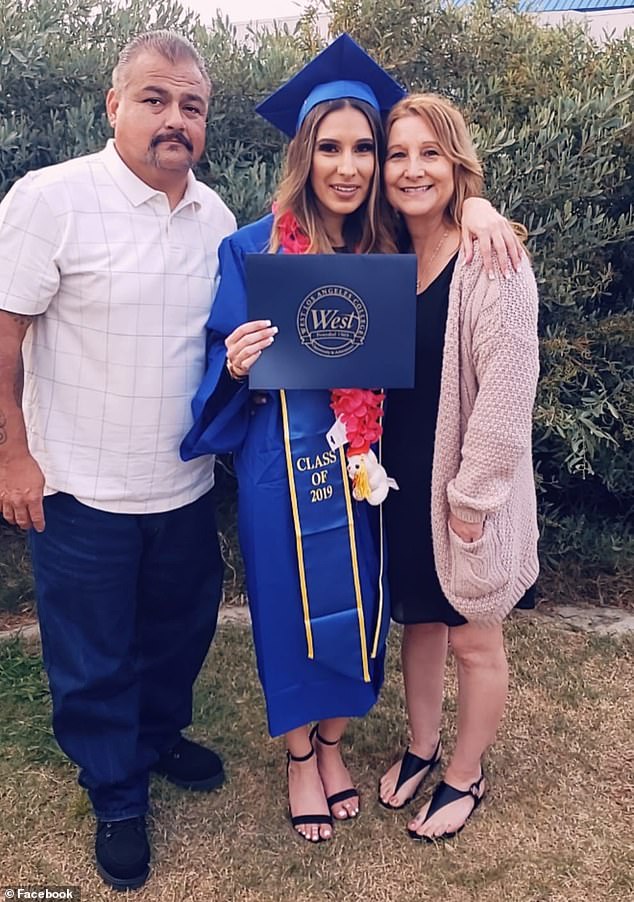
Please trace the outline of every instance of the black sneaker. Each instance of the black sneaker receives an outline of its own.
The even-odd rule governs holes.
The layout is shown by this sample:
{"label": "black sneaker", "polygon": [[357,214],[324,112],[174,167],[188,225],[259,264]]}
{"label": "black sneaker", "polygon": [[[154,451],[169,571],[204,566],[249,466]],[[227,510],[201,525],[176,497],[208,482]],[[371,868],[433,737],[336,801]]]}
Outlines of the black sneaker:
{"label": "black sneaker", "polygon": [[161,756],[153,770],[177,786],[188,789],[208,791],[218,788],[223,784],[225,777],[221,758],[214,752],[181,736],[175,745]]}
{"label": "black sneaker", "polygon": [[145,883],[149,874],[150,850],[146,833],[145,818],[140,816],[118,821],[108,821],[98,820],[95,841],[95,851],[97,871],[104,881],[114,889],[122,891],[137,889]]}

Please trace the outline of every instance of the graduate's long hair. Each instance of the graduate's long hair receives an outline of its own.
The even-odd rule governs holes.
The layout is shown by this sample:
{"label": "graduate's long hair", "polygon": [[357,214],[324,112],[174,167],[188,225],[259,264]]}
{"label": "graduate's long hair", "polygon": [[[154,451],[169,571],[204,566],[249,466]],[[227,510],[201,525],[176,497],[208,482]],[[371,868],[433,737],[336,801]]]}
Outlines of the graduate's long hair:
{"label": "graduate's long hair", "polygon": [[379,114],[366,102],[352,98],[340,98],[319,103],[309,112],[289,145],[286,157],[283,177],[278,190],[275,205],[274,224],[269,249],[273,253],[280,249],[279,221],[290,212],[309,241],[308,253],[329,253],[333,251],[320,215],[310,177],[318,130],[324,118],[333,111],[349,108],[359,110],[368,120],[374,141],[375,167],[367,196],[357,210],[346,217],[343,228],[343,235],[346,247],[350,252],[373,253],[388,253],[397,251],[390,224],[390,214],[383,197],[381,182],[381,170],[385,157],[385,138]]}
{"label": "graduate's long hair", "polygon": [[[484,184],[483,169],[472,140],[466,121],[458,108],[446,98],[434,93],[420,93],[407,96],[395,104],[387,117],[386,132],[388,143],[390,131],[395,122],[405,117],[416,116],[424,120],[434,134],[443,153],[453,164],[454,191],[446,212],[447,218],[460,228],[464,202],[468,197],[482,197]],[[402,217],[395,212],[396,220],[394,224],[399,248],[404,249],[410,245],[409,236]],[[527,231],[523,225],[511,221],[511,225],[522,241],[526,241]]]}

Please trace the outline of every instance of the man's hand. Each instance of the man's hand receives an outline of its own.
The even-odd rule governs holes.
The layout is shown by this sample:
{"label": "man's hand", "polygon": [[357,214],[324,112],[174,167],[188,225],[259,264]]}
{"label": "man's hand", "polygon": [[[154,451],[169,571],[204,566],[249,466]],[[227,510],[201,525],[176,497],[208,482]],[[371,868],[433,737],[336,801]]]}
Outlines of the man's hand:
{"label": "man's hand", "polygon": [[24,419],[21,407],[22,399],[23,366],[21,349],[25,335],[33,320],[32,316],[0,310],[0,511],[7,522],[25,529],[33,527],[39,532],[44,531],[43,495],[44,477],[37,463],[28,451]]}
{"label": "man's hand", "polygon": [[0,502],[2,515],[7,522],[25,529],[33,527],[38,532],[44,531],[45,525],[42,498],[43,500],[44,477],[35,459],[30,454],[26,453],[16,458],[0,461]]}
{"label": "man's hand", "polygon": [[483,535],[483,522],[478,522],[474,523],[465,521],[460,519],[450,512],[449,519],[449,525],[451,529],[463,542],[470,543],[477,541]]}

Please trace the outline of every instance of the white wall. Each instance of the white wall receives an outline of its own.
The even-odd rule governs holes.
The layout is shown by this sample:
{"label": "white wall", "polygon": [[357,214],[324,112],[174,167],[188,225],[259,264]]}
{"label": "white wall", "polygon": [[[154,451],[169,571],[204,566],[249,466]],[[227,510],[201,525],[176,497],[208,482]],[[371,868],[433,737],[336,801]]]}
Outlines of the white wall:
{"label": "white wall", "polygon": [[[291,34],[299,20],[299,16],[292,16],[290,17],[260,18],[249,22],[238,22],[234,23],[237,33],[239,39],[248,40],[248,30],[249,26],[258,29],[264,29],[273,30],[276,23],[279,28],[286,26]],[[326,14],[321,14],[318,18],[319,31],[324,38],[329,38],[329,33],[328,28],[329,18]]]}
{"label": "white wall", "polygon": [[605,35],[621,37],[627,28],[634,28],[634,9],[623,9],[575,13],[574,11],[541,13],[536,16],[543,24],[556,25],[567,19],[587,23],[591,34],[596,40],[603,40]]}
{"label": "white wall", "polygon": [[[622,36],[626,28],[634,28],[634,8],[600,11],[588,13],[580,13],[572,11],[562,11],[537,14],[537,18],[545,25],[556,25],[567,19],[587,23],[591,34],[598,40],[604,39],[605,33],[609,36],[613,33],[618,37]],[[279,27],[286,25],[291,33],[299,20],[297,16],[281,17],[255,20],[250,23],[246,22],[235,23],[239,39],[246,39],[248,35],[247,30],[249,24],[258,28],[265,28],[272,29],[276,21]],[[320,32],[324,37],[328,38],[328,15],[322,14],[318,18]]]}

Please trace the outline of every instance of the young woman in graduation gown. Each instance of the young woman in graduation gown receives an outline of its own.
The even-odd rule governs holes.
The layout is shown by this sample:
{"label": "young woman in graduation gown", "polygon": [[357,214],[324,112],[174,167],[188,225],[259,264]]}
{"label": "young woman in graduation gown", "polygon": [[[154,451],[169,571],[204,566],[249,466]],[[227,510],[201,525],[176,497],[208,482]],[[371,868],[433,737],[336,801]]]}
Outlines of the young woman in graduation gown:
{"label": "young woman in graduation gown", "polygon": [[[338,746],[349,717],[365,715],[376,702],[383,678],[384,651],[389,612],[381,565],[382,551],[377,507],[351,499],[344,454],[331,451],[325,437],[334,420],[329,390],[250,393],[246,379],[251,366],[275,340],[276,326],[268,321],[248,321],[244,255],[256,253],[388,253],[397,250],[384,224],[379,169],[385,152],[380,113],[387,111],[405,92],[346,35],[342,36],[257,109],[292,138],[273,213],[239,230],[220,245],[220,281],[209,321],[208,371],[193,404],[195,422],[182,447],[184,459],[207,453],[233,452],[239,488],[239,528],[259,674],[265,696],[271,736],[285,735],[288,751],[289,808],[293,826],[306,840],[319,841],[332,836],[332,817],[341,821],[357,816],[360,800]],[[483,243],[499,239],[506,225],[485,200],[473,199],[473,221],[488,223],[478,230]],[[312,504],[301,473],[319,470],[333,494]]]}

